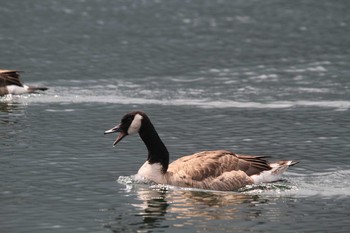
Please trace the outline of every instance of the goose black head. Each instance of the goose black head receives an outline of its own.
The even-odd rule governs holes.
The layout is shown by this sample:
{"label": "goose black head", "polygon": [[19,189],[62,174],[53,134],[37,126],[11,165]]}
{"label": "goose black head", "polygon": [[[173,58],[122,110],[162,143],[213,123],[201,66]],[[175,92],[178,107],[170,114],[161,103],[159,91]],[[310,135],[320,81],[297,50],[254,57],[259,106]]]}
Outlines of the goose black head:
{"label": "goose black head", "polygon": [[142,124],[142,120],[144,119],[145,115],[144,113],[139,111],[135,111],[127,114],[122,117],[120,124],[104,132],[104,134],[108,134],[112,133],[119,132],[119,133],[116,139],[113,144],[113,146],[114,146],[126,136],[138,133],[140,131]]}

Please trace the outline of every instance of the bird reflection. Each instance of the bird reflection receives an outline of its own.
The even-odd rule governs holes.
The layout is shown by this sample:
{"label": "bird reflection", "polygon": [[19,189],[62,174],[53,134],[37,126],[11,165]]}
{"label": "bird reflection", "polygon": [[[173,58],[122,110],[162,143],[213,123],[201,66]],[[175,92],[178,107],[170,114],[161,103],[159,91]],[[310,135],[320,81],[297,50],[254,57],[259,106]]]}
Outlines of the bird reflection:
{"label": "bird reflection", "polygon": [[[172,204],[168,211],[169,212],[177,214],[177,218],[182,218],[186,219],[197,218],[199,217],[206,220],[231,220],[243,217],[239,213],[242,204],[247,207],[251,206],[251,207],[258,203],[265,202],[265,200],[260,200],[259,195],[250,195],[234,192],[217,192],[195,191],[189,191],[179,190],[173,194],[176,195],[171,195],[167,200],[172,202]],[[260,211],[253,211],[255,210],[249,212],[249,218],[253,217],[254,218],[260,215]]]}
{"label": "bird reflection", "polygon": [[126,213],[119,213],[114,222],[105,225],[105,227],[110,229],[114,232],[119,232],[121,228],[136,231],[148,229],[170,228],[175,226],[180,227],[187,225],[195,225],[198,221],[204,224],[210,224],[210,220],[233,220],[240,221],[240,219],[253,219],[261,216],[261,210],[255,206],[268,201],[257,195],[249,195],[244,193],[230,192],[218,192],[195,190],[187,190],[176,188],[170,188],[166,186],[152,186],[152,187],[141,185],[127,185],[125,192],[126,196],[130,197],[131,193],[136,193],[134,201],[126,206]]}
{"label": "bird reflection", "polygon": [[26,113],[26,106],[20,103],[14,102],[15,101],[4,100],[0,98],[0,147],[3,146],[13,145],[13,142],[19,141],[18,137],[22,136],[18,134],[14,134],[13,132],[15,132],[17,128],[20,128],[20,124],[21,120]]}
{"label": "bird reflection", "polygon": [[0,112],[8,113],[13,112],[13,109],[14,111],[17,107],[17,104],[15,103],[16,104],[6,101],[0,101]]}
{"label": "bird reflection", "polygon": [[142,203],[140,204],[131,204],[135,207],[141,211],[136,214],[136,216],[142,216],[144,220],[145,223],[150,224],[154,223],[155,222],[161,217],[165,215],[169,206],[168,202],[166,200],[166,191],[164,190],[159,190],[144,188],[142,188],[137,191],[138,197],[138,199],[142,201]]}
{"label": "bird reflection", "polygon": [[22,96],[7,95],[3,96],[0,96],[0,113],[1,115],[0,116],[6,116],[2,114],[1,113],[3,113],[7,115],[16,115],[21,114],[21,116],[24,112],[23,110],[25,109],[27,105],[23,102],[23,98]]}

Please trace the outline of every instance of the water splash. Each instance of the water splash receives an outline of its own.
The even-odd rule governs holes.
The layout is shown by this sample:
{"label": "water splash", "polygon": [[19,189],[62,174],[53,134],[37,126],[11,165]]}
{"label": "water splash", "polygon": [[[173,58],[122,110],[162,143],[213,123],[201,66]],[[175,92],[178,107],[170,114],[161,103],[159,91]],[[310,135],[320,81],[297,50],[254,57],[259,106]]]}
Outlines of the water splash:
{"label": "water splash", "polygon": [[[267,183],[251,185],[232,192],[250,195],[287,196],[303,197],[308,196],[315,196],[332,197],[336,196],[341,197],[348,197],[350,194],[350,181],[348,178],[350,175],[350,170],[336,170],[310,174],[297,174],[288,172],[288,181],[287,179],[272,183]],[[119,183],[130,186],[145,185],[151,189],[166,191],[169,190],[197,191],[204,192],[223,192],[221,191],[206,190],[191,188],[187,188],[156,184],[135,178],[135,176],[121,176],[117,179]]]}
{"label": "water splash", "polygon": [[[328,108],[340,111],[345,111],[350,109],[350,101],[344,100],[310,100],[306,99],[286,100],[261,100],[259,96],[245,100],[238,100],[241,96],[223,96],[219,93],[218,95],[211,93],[204,94],[206,87],[194,89],[193,88],[183,89],[170,89],[154,88],[148,89],[130,84],[129,87],[134,91],[122,89],[118,86],[113,86],[113,88],[106,88],[107,82],[105,86],[100,86],[79,88],[71,87],[58,87],[50,89],[46,94],[35,94],[7,97],[1,97],[0,102],[16,102],[27,105],[32,103],[36,104],[49,103],[102,103],[109,104],[142,105],[186,106],[191,106],[201,108],[207,108],[212,109],[219,108],[237,108],[260,109],[282,109],[298,107],[307,107]],[[125,82],[122,86],[128,86]],[[259,89],[254,92],[261,92]],[[318,92],[323,93],[324,89]],[[318,91],[313,88],[313,92]],[[309,92],[309,88],[305,91]]]}

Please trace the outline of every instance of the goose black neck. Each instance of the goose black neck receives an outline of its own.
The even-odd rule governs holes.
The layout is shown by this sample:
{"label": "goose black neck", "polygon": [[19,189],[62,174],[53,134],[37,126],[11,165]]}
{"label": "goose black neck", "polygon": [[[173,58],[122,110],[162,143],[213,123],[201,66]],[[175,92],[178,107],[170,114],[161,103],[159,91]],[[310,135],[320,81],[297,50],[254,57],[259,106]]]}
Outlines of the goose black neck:
{"label": "goose black neck", "polygon": [[156,163],[160,163],[162,166],[162,172],[164,173],[167,171],[169,163],[169,153],[167,149],[162,141],[159,136],[153,125],[148,118],[144,119],[143,120],[142,126],[140,129],[139,134],[141,138],[145,144],[148,150],[148,156],[147,161],[151,164]]}

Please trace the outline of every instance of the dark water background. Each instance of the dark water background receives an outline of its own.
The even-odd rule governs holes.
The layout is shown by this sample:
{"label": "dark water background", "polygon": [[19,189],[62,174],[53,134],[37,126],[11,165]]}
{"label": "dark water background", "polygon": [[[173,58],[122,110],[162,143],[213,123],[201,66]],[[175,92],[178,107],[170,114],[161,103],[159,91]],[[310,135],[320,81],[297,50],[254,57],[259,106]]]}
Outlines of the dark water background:
{"label": "dark water background", "polygon": [[[349,232],[350,143],[350,81],[349,76],[350,46],[350,2],[345,0],[269,1],[248,0],[234,1],[131,1],[83,0],[76,1],[2,0],[0,6],[0,68],[24,70],[22,78],[26,83],[46,85],[50,88],[47,93],[0,98],[0,232]],[[274,159],[293,159],[302,161],[286,173],[285,180],[278,183],[249,188],[242,192],[204,192],[130,184],[129,180],[146,158],[146,150],[138,137],[129,137],[116,147],[112,148],[113,136],[104,136],[103,132],[116,124],[122,115],[137,108],[148,113],[169,150],[173,159],[202,150],[225,149],[239,153],[270,156]]]}

